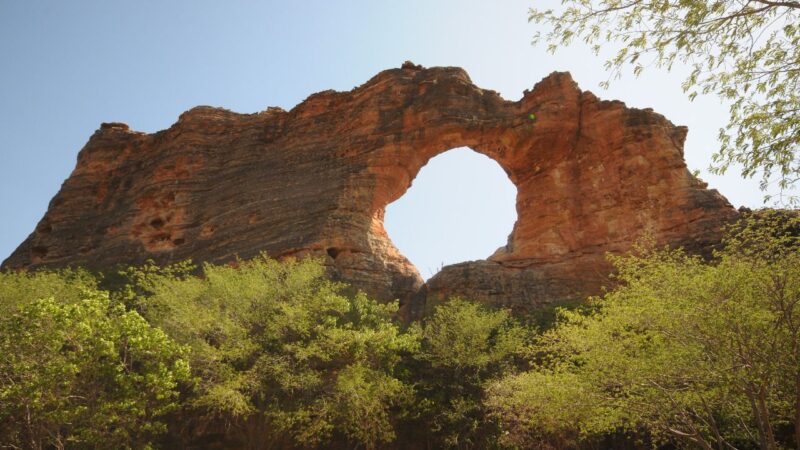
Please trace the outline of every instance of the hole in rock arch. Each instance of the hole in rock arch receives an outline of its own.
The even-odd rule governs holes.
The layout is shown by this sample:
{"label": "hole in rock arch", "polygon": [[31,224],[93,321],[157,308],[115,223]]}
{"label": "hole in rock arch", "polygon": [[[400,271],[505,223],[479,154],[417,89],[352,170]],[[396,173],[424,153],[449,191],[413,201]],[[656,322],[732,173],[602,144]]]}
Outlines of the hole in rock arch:
{"label": "hole in rock arch", "polygon": [[405,194],[386,208],[384,224],[388,234],[395,245],[418,269],[423,278],[428,279],[435,274],[444,266],[461,262],[488,258],[500,247],[505,246],[517,218],[515,205],[517,190],[497,161],[464,147],[448,151],[433,158],[422,168]]}

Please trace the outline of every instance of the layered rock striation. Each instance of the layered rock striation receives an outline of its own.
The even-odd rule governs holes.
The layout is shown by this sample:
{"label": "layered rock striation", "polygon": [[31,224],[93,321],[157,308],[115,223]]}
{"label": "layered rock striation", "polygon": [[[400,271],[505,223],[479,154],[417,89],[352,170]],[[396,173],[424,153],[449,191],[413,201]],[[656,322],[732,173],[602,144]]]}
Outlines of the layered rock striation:
{"label": "layered rock striation", "polygon": [[[102,269],[117,264],[138,264],[150,259],[162,264],[188,259],[224,263],[265,252],[276,258],[310,255],[324,259],[334,275],[381,299],[421,305],[422,300],[457,295],[527,310],[596,293],[610,271],[605,254],[624,252],[646,232],[661,244],[679,245],[702,254],[720,242],[720,227],[738,215],[725,198],[691,175],[682,156],[687,131],[649,109],[632,109],[617,101],[602,101],[590,92],[580,90],[568,73],[552,73],[515,103],[474,85],[464,70],[450,67],[423,68],[406,62],[403,67],[382,72],[350,92],[327,91],[314,94],[288,112],[275,107],[256,114],[239,114],[218,108],[198,107],[183,114],[171,128],[152,134],[138,133],[119,123],[102,124],[79,154],[77,164],[33,232],[2,265],[8,269],[74,266]],[[485,260],[447,266],[425,285],[417,270],[393,245],[383,226],[384,207],[404,194],[428,159],[453,148],[466,146],[497,161],[517,187],[517,220],[507,244]]]}

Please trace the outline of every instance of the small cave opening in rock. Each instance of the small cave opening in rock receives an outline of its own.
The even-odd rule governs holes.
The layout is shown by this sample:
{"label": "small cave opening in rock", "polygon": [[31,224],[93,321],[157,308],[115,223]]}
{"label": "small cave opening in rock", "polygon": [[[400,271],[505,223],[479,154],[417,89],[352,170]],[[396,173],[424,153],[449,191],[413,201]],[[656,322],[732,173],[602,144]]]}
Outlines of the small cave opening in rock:
{"label": "small cave opening in rock", "polygon": [[485,259],[492,255],[497,249],[506,245],[517,218],[516,203],[517,189],[496,161],[467,147],[461,147],[440,154],[428,161],[413,181],[411,187],[397,200],[388,205],[385,210],[384,225],[390,238],[399,251],[415,265],[424,279],[428,279],[440,271],[442,267],[460,262]]}

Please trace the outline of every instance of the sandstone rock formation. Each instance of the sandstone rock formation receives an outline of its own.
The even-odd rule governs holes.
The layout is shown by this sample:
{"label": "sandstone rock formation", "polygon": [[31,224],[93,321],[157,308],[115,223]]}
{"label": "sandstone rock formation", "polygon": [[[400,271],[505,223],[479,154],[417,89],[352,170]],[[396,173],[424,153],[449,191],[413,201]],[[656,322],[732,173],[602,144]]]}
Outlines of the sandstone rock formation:
{"label": "sandstone rock formation", "polygon": [[[221,263],[266,252],[275,257],[311,255],[324,258],[334,274],[381,299],[422,299],[456,294],[527,310],[596,292],[609,272],[604,253],[625,251],[647,230],[659,241],[702,252],[719,242],[720,226],[738,214],[723,197],[690,175],[682,156],[687,131],[650,110],[632,109],[617,101],[602,101],[589,92],[581,91],[567,73],[552,73],[516,102],[506,101],[495,92],[476,87],[462,68],[423,68],[406,62],[402,68],[384,71],[350,92],[327,91],[314,94],[288,112],[275,107],[256,114],[239,114],[218,108],[198,107],[183,114],[171,128],[152,134],[131,131],[125,124],[103,124],[79,154],[77,165],[34,231],[2,265],[6,268],[32,268],[74,265],[102,268],[118,263],[141,263],[150,258],[161,264],[187,259]],[[435,155],[465,145],[496,160],[519,190],[516,202],[518,219],[505,247],[485,260],[446,267],[425,286],[415,267],[394,247],[383,227],[384,208],[405,193],[421,167]]]}

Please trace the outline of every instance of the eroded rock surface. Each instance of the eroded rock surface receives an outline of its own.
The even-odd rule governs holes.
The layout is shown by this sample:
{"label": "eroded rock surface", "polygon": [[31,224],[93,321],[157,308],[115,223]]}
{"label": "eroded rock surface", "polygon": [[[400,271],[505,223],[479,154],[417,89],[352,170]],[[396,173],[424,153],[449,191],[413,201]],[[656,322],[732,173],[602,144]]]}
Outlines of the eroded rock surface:
{"label": "eroded rock surface", "polygon": [[[34,231],[3,264],[4,268],[31,268],[73,265],[102,268],[119,263],[138,264],[150,258],[161,264],[188,259],[221,263],[266,252],[275,257],[311,255],[324,258],[334,274],[381,299],[439,297],[455,294],[526,310],[596,292],[609,272],[605,252],[624,252],[646,231],[660,242],[704,252],[720,241],[720,227],[738,214],[725,199],[689,174],[682,155],[686,130],[650,110],[632,109],[617,101],[602,101],[578,87],[567,73],[552,73],[515,103],[474,85],[462,68],[424,68],[408,63],[401,68],[384,71],[351,92],[326,91],[312,95],[289,112],[274,107],[257,114],[239,114],[218,108],[198,107],[183,114],[171,128],[154,134],[136,133],[123,124],[103,124],[79,154],[77,165]],[[406,191],[422,166],[439,153],[465,145],[497,161],[517,188],[517,221],[506,246],[485,260],[447,267],[425,286],[416,269],[392,244],[383,226],[384,208]]]}

